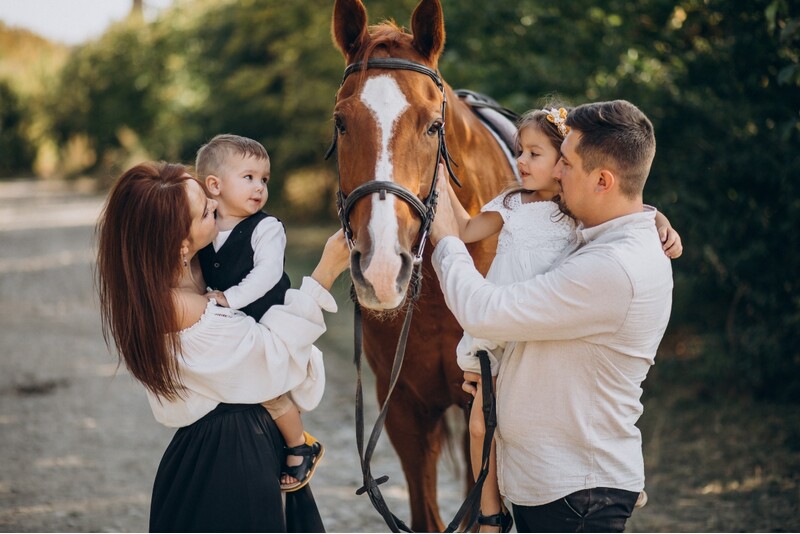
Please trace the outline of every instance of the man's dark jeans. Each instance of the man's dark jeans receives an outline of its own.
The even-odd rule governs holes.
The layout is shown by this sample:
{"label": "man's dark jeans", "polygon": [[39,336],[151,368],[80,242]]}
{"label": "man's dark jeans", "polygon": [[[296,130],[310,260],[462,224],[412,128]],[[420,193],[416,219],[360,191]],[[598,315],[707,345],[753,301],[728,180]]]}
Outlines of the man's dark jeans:
{"label": "man's dark jeans", "polygon": [[520,506],[513,503],[513,514],[518,532],[624,532],[626,521],[631,515],[639,493],[613,488],[594,488],[576,492],[550,503],[538,506]]}

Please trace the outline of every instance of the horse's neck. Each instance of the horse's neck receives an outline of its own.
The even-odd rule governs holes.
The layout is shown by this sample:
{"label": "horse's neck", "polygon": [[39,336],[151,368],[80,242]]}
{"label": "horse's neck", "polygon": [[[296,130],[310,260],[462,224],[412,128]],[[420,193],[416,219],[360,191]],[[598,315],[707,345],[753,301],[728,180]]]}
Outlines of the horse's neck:
{"label": "horse's neck", "polygon": [[446,88],[447,95],[446,138],[448,151],[457,165],[454,170],[462,184],[463,188],[456,188],[457,195],[465,208],[473,214],[513,181],[513,170],[509,169],[507,158],[493,136],[472,111],[447,85]]}

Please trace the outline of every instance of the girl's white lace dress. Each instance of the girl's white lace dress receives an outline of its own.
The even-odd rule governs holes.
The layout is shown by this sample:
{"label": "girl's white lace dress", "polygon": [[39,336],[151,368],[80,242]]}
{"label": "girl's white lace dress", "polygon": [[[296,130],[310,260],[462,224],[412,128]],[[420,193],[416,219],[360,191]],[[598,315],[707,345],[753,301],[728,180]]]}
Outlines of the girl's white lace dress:
{"label": "girl's white lace dress", "polygon": [[[521,193],[515,193],[505,199],[507,193],[503,193],[482,207],[482,212],[499,212],[504,222],[503,227],[499,234],[496,255],[486,277],[487,281],[500,285],[506,285],[526,280],[548,271],[567,245],[575,240],[575,221],[560,212],[556,203],[549,201],[522,202]],[[505,341],[474,338],[466,331],[457,348],[458,365],[465,371],[480,372],[480,366],[476,354],[477,350],[488,350],[493,375],[497,374],[499,360],[505,346]]]}

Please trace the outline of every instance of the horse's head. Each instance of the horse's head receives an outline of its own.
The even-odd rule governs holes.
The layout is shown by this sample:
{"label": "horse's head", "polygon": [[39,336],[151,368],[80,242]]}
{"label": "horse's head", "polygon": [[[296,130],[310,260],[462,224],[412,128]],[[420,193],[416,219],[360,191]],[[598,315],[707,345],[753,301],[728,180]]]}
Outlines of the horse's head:
{"label": "horse's head", "polygon": [[[413,13],[411,21],[412,37],[390,22],[368,29],[366,9],[360,0],[336,0],[332,28],[334,39],[349,65],[362,62],[362,68],[349,69],[337,94],[334,115],[341,193],[348,203],[343,222],[352,231],[351,272],[358,299],[364,307],[376,310],[390,310],[399,307],[404,301],[412,271],[422,220],[421,201],[428,197],[440,154],[440,131],[444,124],[444,91],[436,70],[445,39],[442,10],[438,0],[422,0]],[[408,63],[387,65],[375,60],[394,57]],[[415,64],[427,70],[413,70]]]}

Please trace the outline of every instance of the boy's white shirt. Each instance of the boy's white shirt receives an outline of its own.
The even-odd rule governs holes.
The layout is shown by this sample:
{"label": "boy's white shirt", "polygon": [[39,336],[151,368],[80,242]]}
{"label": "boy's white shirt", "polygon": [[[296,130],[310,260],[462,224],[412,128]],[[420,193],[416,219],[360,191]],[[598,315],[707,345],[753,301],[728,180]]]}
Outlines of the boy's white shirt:
{"label": "boy's white shirt", "polygon": [[[276,285],[280,280],[284,271],[284,259],[286,243],[286,237],[283,224],[274,217],[270,216],[259,222],[252,233],[251,244],[253,251],[254,266],[250,273],[237,285],[228,289],[223,292],[230,308],[241,309],[261,297]],[[225,244],[233,229],[225,231],[220,231],[212,243],[216,252]]]}

